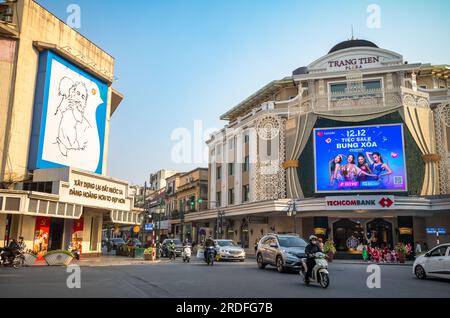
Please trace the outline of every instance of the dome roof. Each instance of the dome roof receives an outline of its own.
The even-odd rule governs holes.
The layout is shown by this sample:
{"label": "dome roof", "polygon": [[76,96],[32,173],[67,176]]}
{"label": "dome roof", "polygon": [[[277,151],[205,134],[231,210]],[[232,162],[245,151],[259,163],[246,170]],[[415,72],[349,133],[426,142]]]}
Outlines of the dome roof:
{"label": "dome roof", "polygon": [[354,47],[369,47],[378,48],[378,46],[372,42],[366,40],[358,39],[352,39],[350,40],[344,41],[337,44],[328,52],[328,54],[341,50]]}

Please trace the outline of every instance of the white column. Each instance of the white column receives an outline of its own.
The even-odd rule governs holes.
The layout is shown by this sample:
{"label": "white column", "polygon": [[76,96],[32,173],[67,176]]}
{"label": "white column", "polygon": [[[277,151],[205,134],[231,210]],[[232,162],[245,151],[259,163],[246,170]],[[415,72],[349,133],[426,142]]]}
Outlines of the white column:
{"label": "white column", "polygon": [[256,164],[258,159],[257,156],[257,145],[258,139],[256,129],[253,127],[248,129],[249,139],[249,202],[255,201],[256,197]]}
{"label": "white column", "polygon": [[[215,204],[216,198],[216,183],[217,179],[216,172],[217,168],[216,159],[216,147],[217,146],[213,145],[209,147],[209,158],[211,173],[210,172],[209,192],[210,190],[209,197],[209,201],[211,202],[208,207],[210,208],[208,209],[212,209],[216,207],[216,202]],[[212,156],[211,152],[213,148],[214,149],[214,153]]]}
{"label": "white column", "polygon": [[243,132],[239,131],[237,135],[235,137],[235,143],[234,152],[236,160],[235,161],[235,177],[234,181],[235,197],[235,203],[237,204],[241,204],[242,202],[242,165],[244,157],[243,154],[244,153],[243,146],[244,148],[243,141]]}
{"label": "white column", "polygon": [[222,156],[223,160],[222,165],[222,181],[221,183],[222,187],[222,191],[221,189],[222,195],[221,206],[227,206],[228,204],[228,155],[227,140],[225,139],[222,145]]}

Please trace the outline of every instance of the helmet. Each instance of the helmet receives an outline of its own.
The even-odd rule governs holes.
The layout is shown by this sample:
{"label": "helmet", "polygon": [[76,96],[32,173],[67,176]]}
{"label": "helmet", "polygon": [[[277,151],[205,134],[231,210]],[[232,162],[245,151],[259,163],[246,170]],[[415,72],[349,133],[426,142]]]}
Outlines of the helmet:
{"label": "helmet", "polygon": [[313,235],[312,234],[309,238],[309,241],[316,240],[318,239],[317,236]]}

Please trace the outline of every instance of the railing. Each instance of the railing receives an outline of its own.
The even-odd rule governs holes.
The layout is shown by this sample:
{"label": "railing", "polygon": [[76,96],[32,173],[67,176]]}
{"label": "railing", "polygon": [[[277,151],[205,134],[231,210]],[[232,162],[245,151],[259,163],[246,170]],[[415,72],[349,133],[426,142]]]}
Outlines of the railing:
{"label": "railing", "polygon": [[403,104],[408,105],[413,105],[423,107],[429,107],[429,94],[417,91],[404,87],[394,87],[390,89],[371,89],[361,88],[353,90],[348,90],[337,92],[319,94],[315,93],[309,93],[297,101],[291,103],[287,102],[288,106],[289,115],[294,115],[300,113],[306,113],[312,111],[322,112],[327,111],[352,109],[359,108],[395,107]]}

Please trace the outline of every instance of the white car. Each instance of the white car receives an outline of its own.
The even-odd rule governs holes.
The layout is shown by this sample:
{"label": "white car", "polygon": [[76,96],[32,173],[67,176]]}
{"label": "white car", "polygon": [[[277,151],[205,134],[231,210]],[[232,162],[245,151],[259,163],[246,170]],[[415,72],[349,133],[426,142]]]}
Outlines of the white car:
{"label": "white car", "polygon": [[233,241],[232,240],[218,239],[219,240],[214,240],[216,246],[217,254],[217,258],[220,260],[238,260],[242,262],[245,261],[246,254],[243,248],[239,246]]}
{"label": "white car", "polygon": [[420,279],[424,279],[429,276],[441,278],[450,278],[450,243],[442,244],[435,247],[423,255],[418,256],[415,261],[413,267],[413,273]]}

